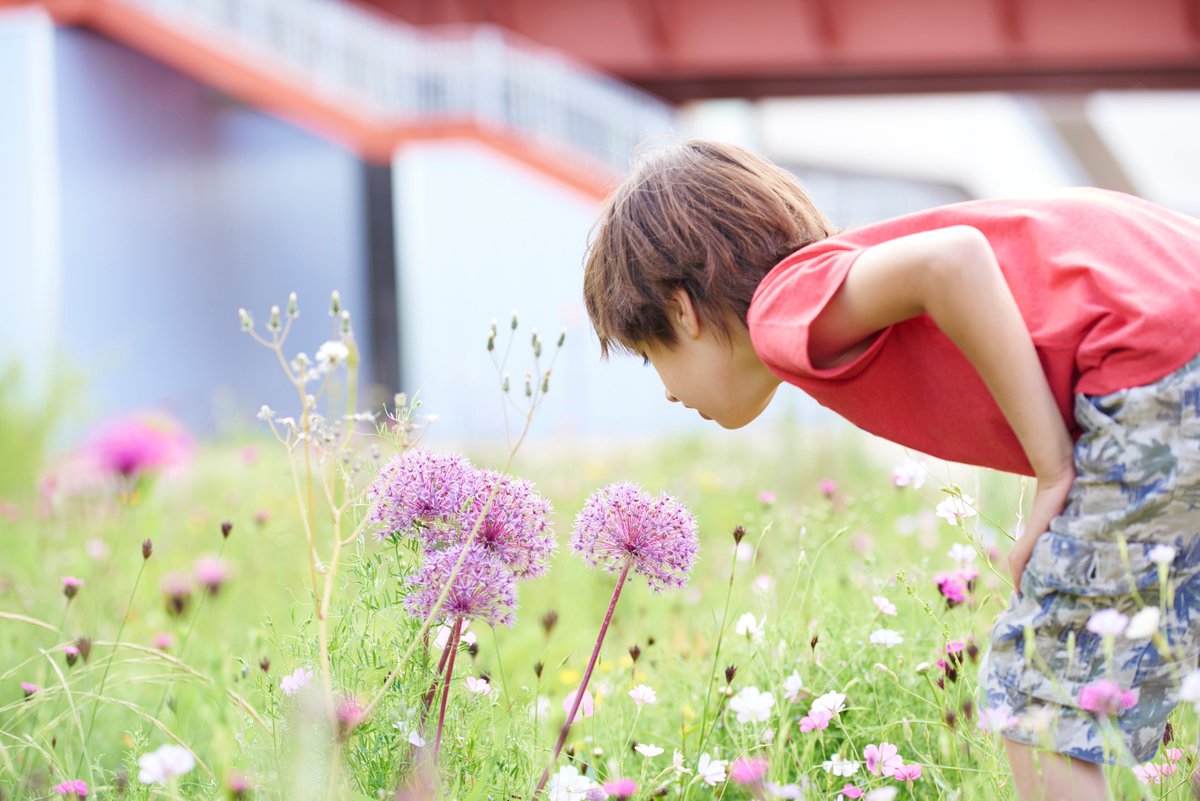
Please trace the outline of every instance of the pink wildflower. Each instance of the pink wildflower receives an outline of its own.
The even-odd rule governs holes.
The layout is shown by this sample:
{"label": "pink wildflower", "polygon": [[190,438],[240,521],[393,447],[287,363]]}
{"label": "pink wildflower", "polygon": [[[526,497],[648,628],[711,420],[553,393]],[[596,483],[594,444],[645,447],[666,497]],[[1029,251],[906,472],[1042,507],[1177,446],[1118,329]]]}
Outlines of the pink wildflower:
{"label": "pink wildflower", "polygon": [[530,578],[544,574],[557,543],[549,524],[552,511],[549,501],[536,492],[530,482],[490,470],[478,472],[472,491],[473,496],[459,526],[454,529],[427,528],[433,544],[445,542],[448,537],[463,543],[477,521],[493,491],[495,496],[477,531],[473,545],[492,555],[511,570],[517,578]]}
{"label": "pink wildflower", "polygon": [[73,666],[78,659],[81,653],[80,649],[74,645],[66,645],[63,650],[68,667]]}
{"label": "pink wildflower", "polygon": [[296,669],[292,674],[287,675],[282,678],[280,686],[283,693],[287,696],[293,696],[300,692],[310,682],[314,675],[311,671],[301,667]]}
{"label": "pink wildflower", "polygon": [[101,426],[85,449],[93,456],[102,471],[126,478],[135,478],[140,475],[158,471],[185,461],[192,452],[195,443],[176,421],[165,415],[154,415],[141,413],[109,422]]}
{"label": "pink wildflower", "polygon": [[210,555],[199,557],[195,565],[194,571],[197,581],[208,590],[210,594],[217,595],[222,585],[228,579],[228,570],[225,564],[220,558]]}
{"label": "pink wildflower", "polygon": [[863,795],[862,789],[851,783],[846,783],[840,791],[839,791],[841,795],[848,799],[860,799]]}
{"label": "pink wildflower", "polygon": [[349,696],[344,696],[336,703],[335,712],[338,724],[338,741],[343,741],[348,738],[351,732],[366,720],[366,713],[356,698]]}
{"label": "pink wildflower", "polygon": [[1178,762],[1183,758],[1184,754],[1183,750],[1179,748],[1165,748],[1164,754],[1172,764]]}
{"label": "pink wildflower", "polygon": [[918,764],[902,764],[894,769],[892,776],[896,781],[903,782],[912,782],[920,779],[922,774],[922,767]]}
{"label": "pink wildflower", "polygon": [[[594,702],[590,693],[585,690],[573,723],[591,717],[594,713]],[[577,694],[577,690],[573,690],[564,697],[563,706],[564,712],[569,714],[575,700]]]}
{"label": "pink wildflower", "polygon": [[368,492],[374,503],[368,518],[378,526],[380,539],[400,537],[413,532],[415,528],[444,526],[447,520],[461,512],[469,499],[477,477],[477,470],[462,456],[416,449],[408,451],[385,464]]}
{"label": "pink wildflower", "polygon": [[190,579],[186,574],[176,572],[165,575],[162,580],[161,586],[165,599],[167,610],[171,615],[177,617],[183,614],[191,597],[192,587]]}
{"label": "pink wildflower", "polygon": [[576,518],[571,548],[590,565],[603,567],[610,572],[619,572],[628,561],[634,571],[644,576],[652,590],[659,592],[665,588],[683,588],[698,550],[698,540],[695,520],[684,506],[665,493],[655,499],[632,484],[620,483],[607,486],[590,496]]}
{"label": "pink wildflower", "polygon": [[898,749],[893,745],[887,742],[883,742],[878,745],[870,744],[864,748],[863,755],[868,771],[875,775],[891,776],[904,762],[898,754]]}
{"label": "pink wildflower", "polygon": [[1118,714],[1136,705],[1138,698],[1138,690],[1122,691],[1115,681],[1104,679],[1087,684],[1080,691],[1078,702],[1080,708],[1099,716],[1109,716]]}
{"label": "pink wildflower", "polygon": [[941,573],[934,577],[939,591],[946,600],[948,606],[953,607],[966,601],[966,586],[957,576]]}
{"label": "pink wildflower", "polygon": [[174,644],[174,638],[169,632],[161,632],[156,634],[153,641],[154,647],[160,650],[165,651],[169,650]]}
{"label": "pink wildflower", "polygon": [[1159,764],[1151,763],[1144,763],[1136,766],[1132,769],[1135,776],[1138,780],[1144,784],[1160,784],[1162,780],[1162,775]]}
{"label": "pink wildflower", "polygon": [[63,595],[67,598],[68,602],[72,600],[77,594],[79,590],[84,584],[83,580],[69,576],[65,576],[61,578]]}
{"label": "pink wildflower", "polygon": [[776,492],[765,490],[758,494],[757,500],[765,506],[770,506],[776,502]]}
{"label": "pink wildflower", "polygon": [[894,616],[898,613],[895,605],[889,601],[885,596],[873,596],[872,600],[880,614],[887,616]]}
{"label": "pink wildflower", "polygon": [[73,780],[60,783],[52,788],[54,792],[65,797],[82,800],[87,798],[89,791],[88,785],[83,780]]}
{"label": "pink wildflower", "polygon": [[245,798],[252,789],[254,785],[252,777],[248,774],[240,771],[231,769],[226,775],[225,780],[225,785],[227,791],[234,801],[240,801]]}
{"label": "pink wildflower", "polygon": [[833,712],[826,709],[819,709],[813,708],[806,716],[802,717],[799,723],[800,731],[806,733],[815,730],[822,730],[827,729],[829,724],[833,717]]}
{"label": "pink wildflower", "polygon": [[831,499],[836,493],[838,489],[838,485],[834,481],[827,479],[820,481],[820,491],[826,498]]}
{"label": "pink wildflower", "polygon": [[26,682],[21,682],[20,686],[24,696],[24,698],[28,699],[42,690],[42,687],[38,685]]}
{"label": "pink wildflower", "polygon": [[[509,570],[492,557],[477,548],[469,548],[444,603],[438,611],[436,623],[460,617],[478,619],[490,625],[512,625],[515,619],[513,612],[517,599],[516,580]],[[464,548],[455,546],[445,550],[427,553],[423,565],[409,581],[412,591],[404,601],[407,610],[415,617],[425,619],[429,616]]]}
{"label": "pink wildflower", "polygon": [[766,759],[755,757],[738,757],[730,767],[729,776],[732,781],[741,785],[759,785],[767,775],[768,763]]}
{"label": "pink wildflower", "polygon": [[603,789],[609,796],[614,797],[622,801],[631,797],[637,792],[637,784],[631,779],[615,779],[607,781],[603,785]]}

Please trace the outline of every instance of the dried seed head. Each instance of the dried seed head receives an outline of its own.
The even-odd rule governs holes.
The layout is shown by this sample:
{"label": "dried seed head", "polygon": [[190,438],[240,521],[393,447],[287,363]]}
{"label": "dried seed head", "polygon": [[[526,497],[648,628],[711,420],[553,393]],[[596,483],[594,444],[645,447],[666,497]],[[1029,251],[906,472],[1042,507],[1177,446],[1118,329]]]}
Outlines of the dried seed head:
{"label": "dried seed head", "polygon": [[143,557],[144,560],[149,559],[153,552],[153,544],[151,538],[147,538],[142,544],[141,548]]}
{"label": "dried seed head", "polygon": [[1162,740],[1164,746],[1168,745],[1174,740],[1174,733],[1172,724],[1168,721],[1164,729]]}
{"label": "dried seed head", "polygon": [[628,649],[632,662],[636,664],[639,658],[641,653],[641,649],[635,644]]}
{"label": "dried seed head", "polygon": [[558,620],[558,613],[554,610],[550,610],[545,613],[541,619],[541,624],[547,637],[551,634]]}
{"label": "dried seed head", "polygon": [[952,731],[956,729],[957,716],[953,710],[947,710],[945,713],[945,720],[948,726]]}
{"label": "dried seed head", "polygon": [[810,648],[814,651],[819,641],[819,635],[814,634],[810,641]]}
{"label": "dried seed head", "polygon": [[730,664],[725,669],[724,674],[727,684],[731,684],[737,672],[737,666]]}
{"label": "dried seed head", "polygon": [[739,544],[746,535],[746,531],[742,525],[737,525],[733,530],[732,534],[735,544]]}
{"label": "dried seed head", "polygon": [[80,655],[86,663],[89,659],[92,645],[92,641],[87,636],[81,636],[76,641],[76,646],[78,649]]}
{"label": "dried seed head", "polygon": [[220,526],[221,533],[223,538],[227,539],[232,531],[233,526],[232,522],[228,521],[223,521]]}
{"label": "dried seed head", "polygon": [[964,717],[969,721],[972,717],[974,709],[973,702],[969,699],[965,699],[962,704],[962,710]]}
{"label": "dried seed head", "polygon": [[543,663],[539,661],[534,664],[533,669],[536,677],[540,679],[544,667]]}

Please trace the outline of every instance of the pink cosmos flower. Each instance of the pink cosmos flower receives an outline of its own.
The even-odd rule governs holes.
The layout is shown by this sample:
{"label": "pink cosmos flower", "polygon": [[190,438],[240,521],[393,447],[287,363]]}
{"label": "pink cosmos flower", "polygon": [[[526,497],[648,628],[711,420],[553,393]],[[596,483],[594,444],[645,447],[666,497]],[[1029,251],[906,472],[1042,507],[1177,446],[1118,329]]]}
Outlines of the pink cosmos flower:
{"label": "pink cosmos flower", "polygon": [[734,783],[742,785],[760,785],[767,773],[768,765],[767,760],[759,757],[739,757],[730,765],[729,777]]}
{"label": "pink cosmos flower", "polygon": [[493,471],[478,471],[472,490],[472,496],[469,505],[456,528],[430,528],[425,531],[431,544],[438,545],[447,541],[464,542],[484,509],[489,496],[495,491],[495,496],[480,524],[472,545],[491,554],[512,571],[517,578],[530,578],[544,574],[557,543],[549,524],[552,511],[549,501],[536,492],[530,482]]}
{"label": "pink cosmos flower", "polygon": [[1078,700],[1079,707],[1084,710],[1100,716],[1109,716],[1116,715],[1136,705],[1139,693],[1137,689],[1122,691],[1116,681],[1102,679],[1088,684],[1081,688]]}
{"label": "pink cosmos flower", "polygon": [[1183,750],[1179,748],[1165,748],[1164,754],[1172,764],[1178,762],[1183,758],[1184,754]]}
{"label": "pink cosmos flower", "polygon": [[314,674],[310,671],[304,668],[297,668],[293,673],[285,676],[281,680],[281,690],[287,696],[293,696],[300,692],[311,680]]}
{"label": "pink cosmos flower", "polygon": [[53,792],[63,796],[81,800],[86,799],[89,793],[88,785],[83,780],[72,780],[58,784],[52,788]]}
{"label": "pink cosmos flower", "polygon": [[[594,702],[590,693],[585,690],[578,710],[572,723],[591,717],[594,713]],[[562,705],[565,713],[569,714],[575,700],[577,694],[577,690],[572,690],[565,697]]]}
{"label": "pink cosmos flower", "polygon": [[1160,784],[1163,778],[1161,773],[1160,766],[1154,763],[1144,763],[1136,766],[1132,769],[1135,776],[1142,784]]}
{"label": "pink cosmos flower", "polygon": [[[458,617],[478,619],[490,625],[512,625],[515,619],[513,611],[517,601],[516,580],[510,571],[490,555],[476,548],[469,548],[443,605],[438,611],[435,622],[444,622]],[[411,591],[404,602],[409,613],[420,619],[428,618],[464,549],[461,545],[444,550],[427,553],[423,565],[409,580]]]}
{"label": "pink cosmos flower", "polygon": [[994,707],[981,709],[977,725],[979,729],[992,732],[1001,732],[1016,725],[1019,721],[1007,704]]}
{"label": "pink cosmos flower", "polygon": [[445,525],[447,520],[461,512],[470,498],[477,478],[477,470],[462,456],[415,449],[407,451],[384,465],[368,493],[373,502],[368,518],[378,526],[379,539],[400,537],[413,532],[416,527],[436,527]]}
{"label": "pink cosmos flower", "polygon": [[826,709],[816,709],[814,708],[805,716],[800,719],[799,725],[801,732],[806,733],[815,730],[826,730],[833,716],[833,712]]}
{"label": "pink cosmos flower", "polygon": [[139,413],[102,424],[85,448],[103,472],[127,478],[135,478],[140,475],[159,471],[183,463],[194,449],[194,442],[177,421],[167,415]]}
{"label": "pink cosmos flower", "polygon": [[601,566],[613,573],[622,570],[627,562],[635,572],[645,577],[651,589],[658,593],[667,588],[683,588],[698,551],[698,540],[695,519],[683,505],[665,493],[655,498],[630,483],[617,483],[603,488],[588,498],[576,519],[570,547],[591,566]]}
{"label": "pink cosmos flower", "polygon": [[631,797],[637,792],[637,784],[631,779],[615,779],[607,781],[603,785],[603,789],[609,796],[614,797],[622,801]]}
{"label": "pink cosmos flower", "polygon": [[868,771],[875,775],[891,776],[903,763],[903,759],[899,756],[897,747],[887,742],[883,742],[878,745],[870,744],[864,748],[863,755]]}
{"label": "pink cosmos flower", "polygon": [[922,774],[922,767],[918,764],[902,764],[894,769],[892,776],[897,782],[909,782],[919,780]]}
{"label": "pink cosmos flower", "polygon": [[841,795],[848,799],[860,799],[863,795],[862,789],[851,783],[848,783],[843,786],[839,792]]}
{"label": "pink cosmos flower", "polygon": [[897,608],[885,596],[876,595],[871,599],[881,614],[887,616],[895,616],[897,613]]}

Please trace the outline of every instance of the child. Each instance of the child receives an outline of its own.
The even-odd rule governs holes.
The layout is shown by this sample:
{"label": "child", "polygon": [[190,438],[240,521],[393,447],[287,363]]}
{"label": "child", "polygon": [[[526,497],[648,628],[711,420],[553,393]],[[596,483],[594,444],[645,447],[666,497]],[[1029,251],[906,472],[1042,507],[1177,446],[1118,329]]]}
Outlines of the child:
{"label": "child", "polygon": [[[618,348],[641,356],[656,368],[672,400],[729,429],[747,424],[764,410],[781,382],[792,384],[868,431],[936,457],[1037,477],[1037,488],[1025,532],[1015,542],[1009,562],[1017,592],[996,625],[979,681],[986,704],[1000,721],[1020,797],[1108,799],[1101,763],[1152,759],[1182,676],[1196,664],[1200,639],[1200,526],[1200,221],[1123,194],[1093,189],[1065,190],[1037,198],[974,201],[946,206],[843,232],[834,229],[790,174],[735,146],[688,140],[645,156],[604,207],[587,255],[584,296],[604,354]],[[1175,591],[1159,629],[1172,647],[1161,653],[1149,637],[1117,637],[1111,659],[1101,636],[1085,627],[1094,612],[1114,607],[1127,615],[1159,604],[1159,563],[1165,564]],[[1099,697],[1105,678],[1139,694]],[[1040,744],[1067,757],[1043,760],[1032,748]]]}

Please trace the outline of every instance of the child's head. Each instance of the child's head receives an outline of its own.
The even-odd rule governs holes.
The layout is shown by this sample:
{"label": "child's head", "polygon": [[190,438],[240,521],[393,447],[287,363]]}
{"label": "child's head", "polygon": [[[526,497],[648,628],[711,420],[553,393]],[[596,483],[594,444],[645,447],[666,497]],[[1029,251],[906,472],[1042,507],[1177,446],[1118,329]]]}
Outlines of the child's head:
{"label": "child's head", "polygon": [[584,290],[586,305],[605,356],[611,347],[633,352],[647,344],[674,346],[676,334],[667,312],[677,290],[685,291],[701,320],[728,341],[736,324],[745,325],[751,298],[764,275],[787,255],[835,231],[791,174],[739,147],[702,140],[688,140],[642,153],[630,174],[605,204],[592,235],[585,271]]}

